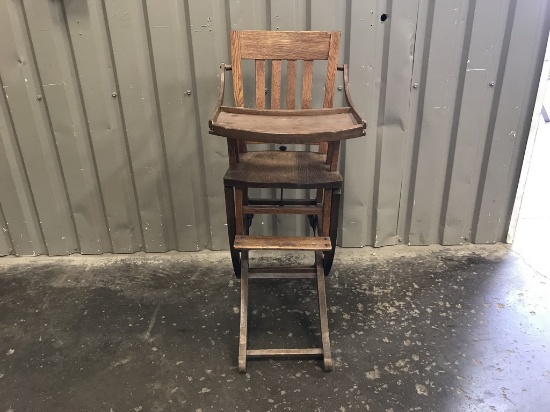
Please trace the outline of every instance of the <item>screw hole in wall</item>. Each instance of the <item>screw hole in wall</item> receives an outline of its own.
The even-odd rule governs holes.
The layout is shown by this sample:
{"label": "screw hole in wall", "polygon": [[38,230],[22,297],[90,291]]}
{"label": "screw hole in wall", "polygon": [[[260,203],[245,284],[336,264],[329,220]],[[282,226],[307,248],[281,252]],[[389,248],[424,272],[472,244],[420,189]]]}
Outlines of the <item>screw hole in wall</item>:
{"label": "screw hole in wall", "polygon": [[386,13],[383,13],[380,17],[381,22],[385,22],[387,20],[388,16]]}

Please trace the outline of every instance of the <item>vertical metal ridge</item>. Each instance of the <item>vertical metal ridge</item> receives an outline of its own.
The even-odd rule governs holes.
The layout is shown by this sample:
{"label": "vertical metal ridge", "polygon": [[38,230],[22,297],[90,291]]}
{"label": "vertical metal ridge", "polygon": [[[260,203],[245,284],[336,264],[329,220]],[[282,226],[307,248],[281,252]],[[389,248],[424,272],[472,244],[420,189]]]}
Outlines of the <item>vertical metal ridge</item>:
{"label": "vertical metal ridge", "polygon": [[450,136],[450,142],[449,146],[443,191],[441,211],[439,222],[438,239],[438,244],[443,244],[443,240],[446,222],[453,167],[454,163],[458,132],[458,128],[460,119],[467,67],[473,26],[475,9],[477,0],[470,0],[468,7],[468,11],[463,44],[463,48],[460,63],[458,82],[457,86],[454,110]]}
{"label": "vertical metal ridge", "polygon": [[[266,29],[269,30],[273,30],[272,23],[272,17],[271,13],[272,7],[272,0],[266,0]],[[276,1],[278,0],[274,0]]]}
{"label": "vertical metal ridge", "polygon": [[[20,202],[22,197],[28,202],[22,206],[23,215],[28,219],[27,229],[31,223],[34,230],[29,230],[29,235],[33,244],[33,250],[39,252],[35,254],[41,254],[42,250],[47,256],[49,252],[39,214],[34,194],[31,187],[27,169],[22,153],[17,132],[6,94],[2,77],[0,75],[0,86],[2,93],[2,100],[5,107],[8,123],[8,127],[13,134],[12,138],[15,161],[19,164],[22,170],[16,170],[21,180],[23,187],[20,189],[25,193],[19,198]],[[9,157],[9,152],[5,154]]]}
{"label": "vertical metal ridge", "polygon": [[[119,107],[121,126],[125,144],[126,154],[130,170],[130,174],[132,185],[132,190],[137,211],[137,215],[139,227],[141,251],[145,249],[145,239],[143,231],[143,225],[141,216],[141,212],[138,199],[131,154],[129,146],[126,123],[121,99],[117,99],[117,103]],[[101,6],[104,23],[106,37],[110,55],[110,61],[113,72],[113,78],[117,94],[120,95],[120,88],[113,48],[111,35],[107,16],[107,12],[105,4],[105,0],[101,0]]]}
{"label": "vertical metal ridge", "polygon": [[[200,183],[202,187],[202,193],[207,193],[206,172],[205,174],[204,150],[202,138],[200,116],[199,110],[198,93],[194,92],[193,98],[195,109],[197,143],[199,158],[202,160],[199,162],[200,174],[201,178]],[[189,56],[190,65],[193,90],[197,91],[197,85],[195,65],[194,52],[190,19],[190,15],[189,0],[184,0],[184,6]],[[196,209],[200,213],[204,213],[205,220],[208,228],[211,228],[211,222],[210,209],[207,204],[205,208],[200,207]],[[207,239],[207,247],[212,248],[213,246],[213,240],[211,231],[209,229]],[[197,222],[202,222],[202,219],[197,219]]]}
{"label": "vertical metal ridge", "polygon": [[[409,187],[405,185],[407,184],[405,176],[409,171],[406,169],[407,163],[403,165],[400,188],[399,199],[399,203],[395,225],[396,226],[395,231],[398,236],[398,242],[403,242],[408,236],[403,234],[404,230],[402,228],[406,226],[407,218],[408,215],[406,211],[410,209],[409,201],[408,197],[410,194]],[[412,60],[410,76],[410,89],[412,92],[412,88],[415,75],[415,61],[418,65],[416,57],[417,49],[417,44],[419,37],[418,31],[421,6],[419,1],[417,8],[415,26],[413,47],[411,51],[412,55]],[[414,102],[414,98],[411,93],[409,96],[409,111],[413,106]],[[407,152],[407,146],[404,144],[404,152]],[[414,158],[412,158],[410,162],[414,163]]]}
{"label": "vertical metal ridge", "polygon": [[[233,28],[231,22],[231,12],[230,1],[232,0],[224,0],[225,8],[225,15],[226,27],[230,28],[231,29]],[[229,53],[230,48],[229,44],[226,45],[227,49],[228,53]]]}
{"label": "vertical metal ridge", "polygon": [[[343,42],[341,42],[341,48],[343,45],[343,63],[349,64],[351,51],[351,10],[352,8],[351,1],[345,1],[345,30],[343,36]],[[339,165],[339,170],[345,181],[346,159],[346,155],[347,151],[346,146],[346,140],[341,142]],[[343,228],[342,222],[344,221],[344,211],[343,202],[340,202],[340,207],[338,219],[339,223],[337,230],[337,242],[338,246],[342,246]],[[368,217],[365,209],[365,221]],[[344,188],[342,188],[342,193],[344,192]]]}
{"label": "vertical metal ridge", "polygon": [[152,45],[149,18],[146,0],[142,0],[142,6],[144,17],[144,23],[147,42],[148,56],[149,56],[151,71],[151,78],[155,101],[155,108],[157,113],[159,133],[163,161],[162,174],[166,180],[168,188],[169,211],[172,222],[167,228],[162,228],[168,232],[168,248],[171,249],[179,250],[179,241],[174,229],[176,226],[176,221],[171,182],[166,151],[165,136],[161,110],[160,105],[157,79],[155,63],[152,47]]}
{"label": "vertical metal ridge", "polygon": [[305,15],[306,22],[305,23],[305,30],[310,31],[312,30],[312,6],[311,1],[313,0],[305,0],[305,6],[306,10]]}
{"label": "vertical metal ridge", "polygon": [[350,59],[351,48],[350,43],[351,45],[351,23],[352,9],[350,1],[345,1],[345,28],[340,47],[344,46],[343,49],[343,53],[344,63],[349,63]]}
{"label": "vertical metal ridge", "polygon": [[36,55],[28,21],[26,9],[23,1],[20,2],[28,43],[32,58],[32,66],[38,81],[38,87],[43,97],[44,105],[44,109],[47,119],[47,129],[49,132],[49,137],[52,141],[53,151],[55,155],[57,163],[57,167],[59,173],[58,177],[61,181],[68,208],[73,231],[72,235],[78,251],[80,251],[80,243],[74,215],[74,213],[68,190],[67,185],[61,165],[58,147],[55,138],[51,117],[48,106],[47,101],[44,97],[44,91],[41,78],[40,71],[38,67]]}
{"label": "vertical metal ridge", "polygon": [[423,61],[421,72],[419,89],[418,94],[418,110],[416,114],[416,119],[415,128],[413,136],[413,145],[411,169],[409,177],[409,190],[408,194],[406,219],[404,231],[404,242],[408,244],[409,242],[414,204],[416,178],[420,146],[420,141],[425,101],[426,87],[430,49],[435,8],[435,2],[430,2],[428,8],[426,21],[428,22],[425,34],[422,59]]}
{"label": "vertical metal ridge", "polygon": [[[3,210],[2,204],[0,201],[0,239],[3,239],[4,242],[0,242],[0,256],[5,255],[14,254],[14,247],[13,242],[9,228]],[[5,247],[5,252],[2,251],[2,243],[4,243]]]}
{"label": "vertical metal ridge", "polygon": [[475,244],[476,240],[478,225],[483,197],[483,192],[485,187],[490,155],[496,122],[499,103],[502,90],[502,86],[510,44],[511,36],[515,17],[515,13],[517,5],[517,0],[511,0],[509,5],[506,25],[503,42],[503,47],[500,56],[500,64],[497,74],[495,91],[492,102],[488,128],[483,151],[483,158],[479,182],[478,182],[473,216],[470,229],[471,239]]}
{"label": "vertical metal ridge", "polygon": [[[376,148],[374,172],[373,196],[372,201],[374,205],[372,213],[372,223],[369,243],[376,246],[378,243],[377,237],[378,225],[378,207],[380,192],[380,183],[383,139],[385,115],[388,75],[389,51],[392,19],[384,27],[383,44],[380,86],[379,101],[378,99],[379,107],[377,121],[376,144]],[[391,13],[393,6],[393,0],[388,0],[387,5],[387,10]]]}
{"label": "vertical metal ridge", "polygon": [[88,115],[84,100],[78,67],[76,61],[73,42],[71,36],[66,12],[65,3],[60,2],[64,24],[64,28],[70,52],[70,60],[72,64],[75,76],[75,86],[78,93],[79,100],[84,121],[83,125],[85,130],[89,150],[89,154],[93,167],[94,177],[98,190],[105,234],[109,242],[109,248],[111,253],[113,253],[113,244],[109,228],[103,192],[99,177],[96,158],[89,124]]}

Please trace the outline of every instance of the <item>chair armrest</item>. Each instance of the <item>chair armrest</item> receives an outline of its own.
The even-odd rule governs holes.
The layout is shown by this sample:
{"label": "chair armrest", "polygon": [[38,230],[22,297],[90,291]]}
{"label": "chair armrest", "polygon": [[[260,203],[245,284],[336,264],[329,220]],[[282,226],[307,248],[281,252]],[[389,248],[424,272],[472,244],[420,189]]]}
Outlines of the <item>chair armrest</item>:
{"label": "chair armrest", "polygon": [[340,71],[343,71],[343,76],[345,95],[347,106],[351,108],[351,112],[354,117],[357,121],[357,122],[362,124],[365,129],[367,125],[366,121],[360,116],[355,107],[351,98],[349,87],[349,78],[348,65],[344,63],[343,65],[339,65],[337,69]]}
{"label": "chair armrest", "polygon": [[225,82],[225,70],[232,70],[232,66],[222,63],[220,66],[220,86],[218,99],[214,110],[209,120],[209,128],[212,129],[212,124],[217,118],[221,110],[221,107],[223,103],[224,98]]}

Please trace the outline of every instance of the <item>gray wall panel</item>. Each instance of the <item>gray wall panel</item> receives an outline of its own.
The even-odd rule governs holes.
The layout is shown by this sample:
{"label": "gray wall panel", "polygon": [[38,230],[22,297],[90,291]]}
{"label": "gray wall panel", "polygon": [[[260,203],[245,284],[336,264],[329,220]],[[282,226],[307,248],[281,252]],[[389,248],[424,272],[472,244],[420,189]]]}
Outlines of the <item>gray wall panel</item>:
{"label": "gray wall panel", "polygon": [[447,157],[454,114],[458,79],[463,46],[464,32],[468,2],[453,0],[455,1],[435,2],[427,22],[431,27],[429,43],[429,50],[424,51],[429,63],[426,69],[425,80],[418,86],[423,88],[423,106],[415,136],[416,154],[416,166],[413,173],[412,188],[413,192],[412,205],[409,205],[410,223],[408,244],[419,245],[437,243],[438,227],[441,208],[443,187],[447,164]]}
{"label": "gray wall panel", "polygon": [[448,175],[447,202],[444,215],[442,243],[449,245],[461,243],[470,239],[471,224],[480,176],[484,145],[488,127],[495,87],[491,84],[496,80],[509,9],[509,1],[492,0],[488,1],[476,1],[475,11],[469,44],[465,45],[468,55],[467,63],[463,73],[464,84],[460,101],[461,105],[456,134],[450,137],[455,139],[449,158],[449,166],[452,172]]}
{"label": "gray wall panel", "polygon": [[[7,249],[11,253],[29,255],[46,253],[45,245],[37,215],[34,201],[13,127],[7,104],[5,89],[0,81],[3,92],[0,96],[0,205],[2,209],[4,223],[3,230],[7,243],[12,245]],[[10,231],[16,235],[11,239]]]}
{"label": "gray wall panel", "polygon": [[[349,63],[351,92],[356,106],[370,124],[365,137],[344,142],[341,153],[341,171],[345,178],[339,240],[342,246],[386,245],[504,241],[524,151],[550,21],[547,1],[535,0],[529,2],[485,0],[346,1],[166,0],[161,6],[151,0],[14,1],[0,0],[0,223],[0,254],[130,253],[140,250],[155,252],[227,248],[222,177],[227,167],[226,139],[209,135],[207,122],[218,95],[220,62],[229,62],[228,29],[309,30],[341,30],[340,63]],[[253,233],[301,235],[310,233],[304,217],[255,217]],[[323,64],[314,67],[313,106],[320,107],[324,90]],[[245,105],[254,106],[254,87],[245,85]],[[287,197],[315,196],[310,191],[286,192]],[[231,76],[227,75],[226,102],[232,102]],[[245,79],[254,81],[253,65],[245,69]],[[273,196],[269,190],[254,190],[252,195]],[[336,90],[335,104],[343,103],[343,92]],[[266,102],[270,98],[268,66]]]}
{"label": "gray wall panel", "polygon": [[10,236],[6,222],[3,215],[2,209],[0,204],[0,256],[4,256],[9,255],[12,249],[13,249]]}
{"label": "gray wall panel", "polygon": [[386,1],[370,2],[353,1],[349,15],[349,55],[350,87],[354,103],[368,124],[366,137],[345,141],[342,146],[341,164],[340,168],[344,177],[343,200],[340,239],[341,246],[354,247],[372,244],[372,232],[376,226],[373,221],[373,199],[375,175],[377,122],[379,106],[380,84],[385,27],[380,21],[378,16],[385,11]]}
{"label": "gray wall panel", "polygon": [[2,19],[0,26],[0,46],[2,57],[0,61],[0,72],[11,119],[15,127],[22,156],[36,204],[47,252],[52,255],[60,255],[73,253],[79,249],[72,212],[53,134],[46,101],[31,41],[25,11],[20,4],[4,0],[0,5],[0,15]]}
{"label": "gray wall panel", "polygon": [[110,252],[111,248],[95,166],[95,162],[90,145],[89,132],[81,103],[79,84],[76,76],[63,8],[51,2],[34,2],[24,1],[30,36],[32,42],[52,131],[59,155],[60,166],[63,173],[78,237],[80,252],[84,254]]}
{"label": "gray wall panel", "polygon": [[[229,62],[229,40],[226,3],[214,0],[206,0],[201,2],[191,1],[186,2],[188,9],[188,35],[191,39],[191,57],[194,69],[198,126],[200,131],[202,151],[201,160],[204,166],[203,170],[208,213],[208,218],[198,223],[207,227],[209,238],[208,247],[216,250],[227,248],[227,234],[222,177],[226,170],[228,164],[226,143],[223,139],[208,134],[208,121],[217,100],[219,85],[219,67],[221,62]],[[232,94],[226,91],[230,103]]]}
{"label": "gray wall panel", "polygon": [[541,42],[545,43],[540,33],[548,33],[548,20],[539,19],[533,22],[533,16],[546,16],[548,11],[548,1],[520,2],[516,5],[508,52],[502,80],[496,85],[501,87],[496,114],[494,128],[488,137],[486,151],[488,159],[482,180],[479,210],[474,219],[474,241],[478,243],[488,243],[505,240],[507,231],[503,231],[502,222],[509,220],[509,198],[515,196],[515,188],[510,188],[515,176],[519,176],[517,156],[523,152],[527,138],[526,133],[530,125],[525,125],[526,119],[531,119],[531,114],[526,112],[528,108],[533,106],[534,99],[533,92],[534,88],[532,78],[536,77],[535,72],[539,73],[542,66],[541,60],[533,57],[542,52]]}
{"label": "gray wall panel", "polygon": [[65,2],[66,19],[74,56],[75,65],[81,88],[83,106],[86,117],[103,202],[104,212],[108,226],[111,250],[115,253],[128,253],[140,250],[143,243],[140,229],[141,225],[138,212],[134,184],[131,172],[129,154],[127,148],[126,134],[122,120],[120,100],[113,97],[112,93],[118,93],[116,70],[112,58],[112,48],[109,33],[106,29],[106,18],[102,4],[94,0],[78,2]]}
{"label": "gray wall panel", "polygon": [[193,85],[189,54],[187,32],[185,28],[186,18],[184,4],[179,1],[173,0],[158,8],[155,1],[147,1],[148,26],[150,34],[150,45],[151,59],[154,63],[157,107],[161,122],[164,140],[167,169],[171,190],[175,227],[176,243],[173,248],[180,250],[199,250],[204,247],[206,234],[204,225],[197,224],[200,220],[200,210],[205,206],[198,159],[194,154],[198,152],[198,137],[196,119],[194,115],[195,106],[192,94]]}
{"label": "gray wall panel", "polygon": [[175,248],[175,225],[170,188],[170,181],[166,168],[166,151],[163,131],[160,125],[157,103],[158,99],[156,80],[154,74],[154,63],[150,55],[150,42],[147,15],[141,3],[131,0],[106,2],[106,15],[113,48],[114,62],[117,68],[118,82],[121,102],[130,154],[132,170],[136,186],[138,207],[141,219],[141,229],[144,242],[143,250],[153,252],[161,252]]}
{"label": "gray wall panel", "polygon": [[387,11],[393,18],[387,21],[387,31],[384,49],[384,61],[382,65],[382,74],[380,96],[380,103],[376,141],[377,149],[376,153],[373,200],[375,209],[373,219],[376,223],[376,229],[371,243],[375,246],[393,245],[398,243],[397,234],[397,224],[399,216],[399,204],[402,186],[402,173],[404,161],[405,146],[409,132],[408,124],[410,119],[411,79],[414,61],[414,47],[417,24],[418,2],[392,2],[392,8]]}

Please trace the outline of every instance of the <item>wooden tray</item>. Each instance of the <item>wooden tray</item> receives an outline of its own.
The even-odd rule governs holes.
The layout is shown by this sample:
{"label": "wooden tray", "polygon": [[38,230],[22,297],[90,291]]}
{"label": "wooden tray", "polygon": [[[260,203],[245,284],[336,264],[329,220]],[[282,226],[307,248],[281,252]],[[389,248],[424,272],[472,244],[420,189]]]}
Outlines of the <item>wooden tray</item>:
{"label": "wooden tray", "polygon": [[353,138],[365,135],[365,126],[359,115],[350,107],[327,109],[277,110],[262,110],[221,106],[214,115],[209,125],[211,134],[241,140],[265,143],[311,144]]}

